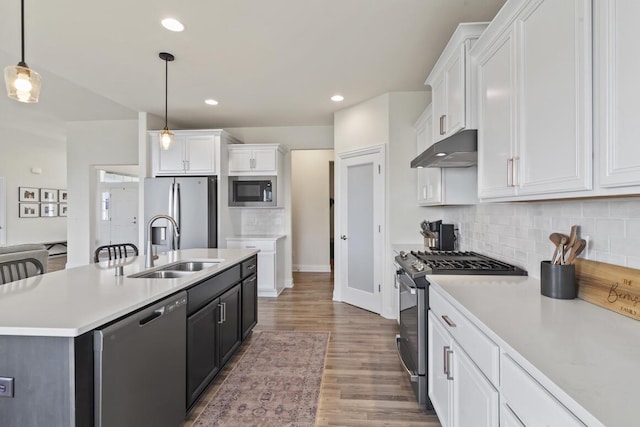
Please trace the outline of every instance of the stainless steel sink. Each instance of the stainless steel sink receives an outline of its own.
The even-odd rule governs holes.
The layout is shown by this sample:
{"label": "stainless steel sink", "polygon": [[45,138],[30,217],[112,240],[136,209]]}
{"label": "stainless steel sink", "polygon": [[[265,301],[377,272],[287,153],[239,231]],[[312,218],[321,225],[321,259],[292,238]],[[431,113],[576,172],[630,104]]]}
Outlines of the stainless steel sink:
{"label": "stainless steel sink", "polygon": [[166,270],[160,270],[144,273],[138,274],[130,277],[141,278],[152,278],[157,279],[162,278],[166,279],[177,278],[181,278],[189,275],[195,272],[191,271]]}
{"label": "stainless steel sink", "polygon": [[182,262],[175,264],[170,265],[165,267],[160,270],[162,271],[167,270],[187,272],[196,272],[216,265],[220,262],[214,262],[192,261]]}
{"label": "stainless steel sink", "polygon": [[197,272],[207,268],[213,267],[219,264],[222,261],[214,260],[207,260],[205,261],[182,261],[166,265],[160,268],[155,269],[152,271],[144,271],[130,276],[128,277],[135,278],[169,279],[177,278],[181,278]]}

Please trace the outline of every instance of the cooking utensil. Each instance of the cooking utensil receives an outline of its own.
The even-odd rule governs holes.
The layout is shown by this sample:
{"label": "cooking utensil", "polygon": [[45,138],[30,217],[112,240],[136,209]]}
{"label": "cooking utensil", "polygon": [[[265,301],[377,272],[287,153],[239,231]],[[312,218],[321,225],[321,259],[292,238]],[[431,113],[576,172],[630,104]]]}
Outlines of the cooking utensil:
{"label": "cooking utensil", "polygon": [[[558,245],[554,254],[554,258],[552,258],[552,264],[563,264],[565,248],[569,240],[569,236],[561,233],[556,233],[560,238]],[[553,237],[557,239],[557,235]]]}
{"label": "cooking utensil", "polygon": [[556,246],[555,250],[551,259],[551,262],[554,263],[556,262],[558,253],[560,249],[561,240],[563,235],[560,233],[555,232],[550,234],[549,238],[551,242]]}
{"label": "cooking utensil", "polygon": [[575,243],[571,249],[571,251],[565,262],[567,264],[571,264],[575,261],[576,257],[580,255],[584,250],[586,247],[586,240],[582,239],[578,239]]}
{"label": "cooking utensil", "polygon": [[578,226],[574,224],[571,228],[571,229],[568,242],[564,249],[563,254],[563,258],[565,258],[567,254],[577,241],[577,236]]}

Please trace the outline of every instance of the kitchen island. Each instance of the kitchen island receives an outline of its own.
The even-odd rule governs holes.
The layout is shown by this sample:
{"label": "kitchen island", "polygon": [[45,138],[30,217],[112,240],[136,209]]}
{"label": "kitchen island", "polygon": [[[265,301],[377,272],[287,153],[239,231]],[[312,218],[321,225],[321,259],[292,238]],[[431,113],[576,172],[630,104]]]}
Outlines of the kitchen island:
{"label": "kitchen island", "polygon": [[[233,277],[231,285],[239,289],[242,267],[251,264],[255,276],[255,256],[258,250],[236,249],[188,249],[161,254],[152,268],[145,268],[143,256],[103,262],[34,277],[0,286],[0,377],[13,378],[13,397],[0,397],[0,426],[92,426],[94,420],[93,331],[183,290],[195,289],[197,285],[216,277]],[[187,261],[204,261],[213,263],[206,268],[175,278],[150,278],[132,277],[150,270],[159,270],[167,265]],[[198,295],[198,303],[206,301]],[[120,266],[123,274],[116,275]]]}
{"label": "kitchen island", "polygon": [[[542,395],[553,411],[560,409],[572,422],[566,423],[551,422],[547,425],[628,426],[639,424],[636,406],[640,398],[640,371],[637,364],[640,359],[640,322],[579,299],[567,300],[553,299],[540,295],[540,281],[532,277],[459,276],[429,276],[435,298],[431,297],[430,305],[444,299],[451,312],[458,312],[494,344],[498,350],[485,365],[501,373],[493,386],[500,397],[500,425],[520,418],[519,423],[507,425],[542,425],[525,421],[520,415],[512,419],[508,414],[518,414],[518,404],[527,412],[545,413],[545,408],[536,399]],[[470,336],[469,328],[465,329],[464,319],[450,330],[458,343]],[[475,355],[486,356],[476,347],[463,350],[474,359]],[[443,354],[435,349],[432,355],[435,360]],[[440,320],[442,312],[430,318]]]}

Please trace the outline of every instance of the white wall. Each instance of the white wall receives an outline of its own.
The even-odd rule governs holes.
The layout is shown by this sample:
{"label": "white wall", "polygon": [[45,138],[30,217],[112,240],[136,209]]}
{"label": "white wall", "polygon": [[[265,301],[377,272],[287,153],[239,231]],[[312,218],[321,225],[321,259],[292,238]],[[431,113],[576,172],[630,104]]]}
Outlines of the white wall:
{"label": "white wall", "polygon": [[[19,218],[18,187],[65,189],[67,185],[66,167],[67,167],[64,123],[45,114],[39,109],[10,100],[5,96],[0,96],[0,165],[0,176],[5,177],[6,201],[6,244],[34,243],[66,240],[67,230],[67,221],[66,217],[28,218]],[[38,175],[31,172],[34,167],[42,169],[42,173]]]}
{"label": "white wall", "polygon": [[125,165],[138,164],[138,120],[112,120],[103,121],[69,122],[67,126],[67,162],[68,166],[67,177],[69,196],[69,210],[67,239],[68,243],[67,268],[91,263],[94,248],[95,226],[94,222],[96,206],[94,202],[97,183],[93,165]]}
{"label": "white wall", "polygon": [[276,143],[281,144],[289,149],[333,149],[333,126],[289,126],[287,127],[267,127],[233,128],[224,128],[232,135],[247,144],[258,143]]}
{"label": "white wall", "polygon": [[334,160],[334,150],[294,150],[291,157],[292,169],[292,225],[293,271],[331,272],[330,258],[329,205],[329,162]]}
{"label": "white wall", "polygon": [[[393,286],[392,252],[391,246],[395,239],[409,238],[414,227],[412,222],[421,217],[422,211],[417,205],[415,196],[416,180],[415,174],[409,167],[410,160],[415,157],[416,147],[415,130],[412,126],[429,102],[429,92],[391,92],[377,97],[350,108],[338,112],[334,114],[335,138],[335,156],[348,151],[382,144],[387,145],[387,160],[385,222],[385,251],[384,258],[390,261],[384,265],[382,284],[382,316],[395,319],[396,293]],[[337,291],[341,285],[340,245],[335,245],[335,287]],[[340,234],[340,200],[336,200],[335,219],[336,227],[334,239]],[[336,168],[336,188],[340,187],[340,171]],[[339,299],[339,292],[335,292],[334,296]],[[419,221],[414,226],[418,227]]]}

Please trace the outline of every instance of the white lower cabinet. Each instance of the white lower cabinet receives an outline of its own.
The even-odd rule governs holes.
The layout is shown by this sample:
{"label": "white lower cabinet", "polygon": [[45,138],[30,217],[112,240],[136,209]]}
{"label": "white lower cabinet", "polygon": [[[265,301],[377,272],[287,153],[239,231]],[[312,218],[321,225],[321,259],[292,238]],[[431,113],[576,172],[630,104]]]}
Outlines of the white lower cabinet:
{"label": "white lower cabinet", "polygon": [[485,426],[490,427],[499,426],[499,403],[498,392],[469,357],[462,348],[445,329],[438,318],[430,310],[429,315],[429,395],[443,427]]}
{"label": "white lower cabinet", "polygon": [[508,355],[503,354],[501,358],[501,389],[503,404],[508,405],[516,419],[526,426],[569,427],[586,426],[578,419],[560,402],[532,377]]}
{"label": "white lower cabinet", "polygon": [[276,297],[285,289],[284,266],[284,236],[279,236],[267,238],[243,237],[237,237],[227,238],[227,248],[234,249],[260,249],[257,255],[258,265],[258,296],[263,297]]}
{"label": "white lower cabinet", "polygon": [[524,426],[565,427],[581,427],[585,426],[567,407],[544,387],[503,349],[496,344],[501,339],[482,330],[458,309],[447,295],[430,286],[429,291],[428,338],[428,394],[443,427],[520,427]]}

